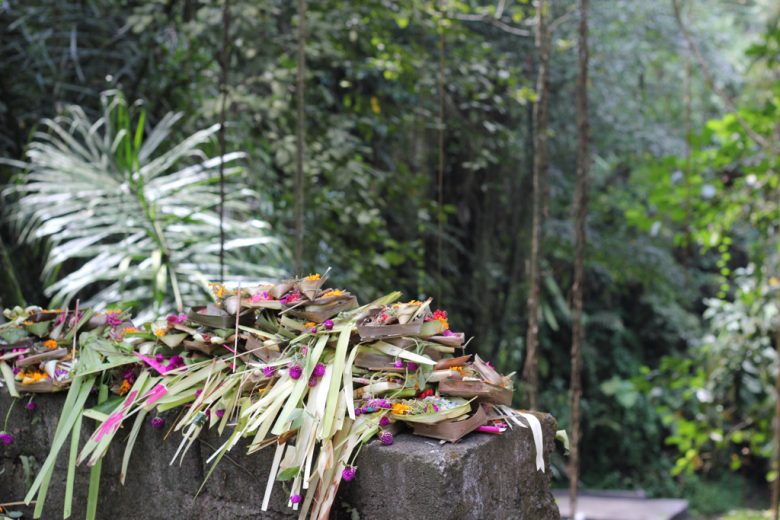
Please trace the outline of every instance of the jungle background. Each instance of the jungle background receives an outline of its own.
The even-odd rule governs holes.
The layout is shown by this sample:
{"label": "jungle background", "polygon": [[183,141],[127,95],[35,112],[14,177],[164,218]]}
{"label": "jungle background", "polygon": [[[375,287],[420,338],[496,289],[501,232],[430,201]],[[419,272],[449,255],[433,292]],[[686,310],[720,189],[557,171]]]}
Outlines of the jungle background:
{"label": "jungle background", "polygon": [[[540,256],[539,409],[551,412],[568,429],[569,352],[572,333],[570,304],[574,259],[575,112],[577,11],[574,0],[556,0],[545,4],[550,33],[549,124],[543,136],[535,135],[533,108],[539,101],[539,50],[534,40],[535,4],[527,0],[309,1],[305,11],[304,127],[299,130],[296,103],[300,14],[295,1],[230,0],[227,40],[223,3],[197,0],[81,0],[76,2],[3,0],[0,5],[0,177],[3,222],[0,228],[0,304],[65,304],[77,298],[98,306],[118,302],[141,313],[161,312],[180,297],[189,302],[207,297],[206,279],[219,279],[219,155],[224,154],[226,280],[305,274],[332,267],[332,280],[366,300],[398,288],[409,298],[433,296],[457,328],[474,337],[470,347],[504,371],[521,373],[526,352],[535,137],[545,139],[550,160],[540,187],[544,238]],[[764,508],[768,504],[775,399],[778,262],[778,136],[780,132],[780,5],[769,0],[591,0],[589,9],[590,79],[588,85],[591,163],[585,264],[581,481],[587,489],[644,489],[650,496],[686,496],[697,514],[712,515],[745,506]],[[554,468],[557,485],[566,486],[565,458],[559,455]],[[296,131],[305,135],[305,153],[299,154]],[[172,284],[170,272],[177,272],[185,282]]]}

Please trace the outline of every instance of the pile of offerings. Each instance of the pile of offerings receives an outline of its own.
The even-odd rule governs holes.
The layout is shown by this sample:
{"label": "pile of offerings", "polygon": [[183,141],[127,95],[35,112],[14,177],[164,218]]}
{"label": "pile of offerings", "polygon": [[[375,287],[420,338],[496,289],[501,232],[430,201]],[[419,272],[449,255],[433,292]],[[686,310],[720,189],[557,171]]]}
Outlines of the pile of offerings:
{"label": "pile of offerings", "polygon": [[[451,330],[446,311],[431,309],[431,299],[401,303],[397,291],[361,307],[347,290],[326,287],[327,275],[316,275],[270,284],[232,288],[212,283],[214,302],[143,324],[133,324],[130,314],[117,308],[98,313],[90,309],[44,310],[36,307],[6,309],[0,329],[0,368],[7,390],[15,397],[30,393],[68,391],[50,451],[24,501],[36,501],[35,519],[40,515],[59,451],[69,445],[65,517],[69,516],[75,465],[85,463],[93,469],[90,487],[99,483],[100,463],[120,427],[129,426],[121,476],[125,476],[134,443],[145,421],[158,428],[166,427],[166,410],[180,411],[167,427],[182,435],[172,463],[182,459],[204,429],[216,429],[223,441],[208,461],[212,468],[244,438],[250,454],[267,447],[275,451],[261,507],[266,511],[276,483],[289,494],[288,506],[300,512],[300,518],[327,518],[341,482],[357,478],[356,458],[363,444],[374,439],[389,445],[404,427],[416,434],[454,443],[474,430],[497,435],[512,427],[530,427],[534,437],[537,469],[543,470],[541,427],[535,416],[511,409],[512,377],[499,374],[489,363],[465,353],[465,334]],[[79,446],[79,434],[83,418],[98,421],[87,443]],[[98,493],[89,492],[88,512],[94,518]],[[14,442],[9,432],[0,432],[0,442]],[[28,407],[34,407],[34,398],[26,397]]]}

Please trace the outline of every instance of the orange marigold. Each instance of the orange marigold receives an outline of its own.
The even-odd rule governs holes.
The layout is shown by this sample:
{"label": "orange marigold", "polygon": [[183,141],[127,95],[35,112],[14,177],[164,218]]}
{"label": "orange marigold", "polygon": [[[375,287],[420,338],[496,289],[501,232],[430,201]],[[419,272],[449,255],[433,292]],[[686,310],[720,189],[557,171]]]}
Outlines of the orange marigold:
{"label": "orange marigold", "polygon": [[47,348],[52,350],[57,348],[58,346],[57,340],[49,339],[43,342],[43,346]]}
{"label": "orange marigold", "polygon": [[123,380],[118,390],[118,394],[120,395],[124,395],[130,390],[131,386],[131,385],[127,379],[123,379]]}

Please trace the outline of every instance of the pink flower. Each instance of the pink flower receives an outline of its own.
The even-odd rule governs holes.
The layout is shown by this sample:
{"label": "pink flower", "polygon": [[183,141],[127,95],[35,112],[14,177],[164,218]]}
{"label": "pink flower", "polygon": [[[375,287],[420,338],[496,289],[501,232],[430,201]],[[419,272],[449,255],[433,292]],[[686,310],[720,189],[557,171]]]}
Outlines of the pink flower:
{"label": "pink flower", "polygon": [[312,376],[309,378],[308,385],[309,387],[313,387],[317,385],[320,379],[314,376]]}
{"label": "pink flower", "polygon": [[122,324],[122,320],[120,317],[120,311],[110,311],[106,313],[106,324],[112,327],[116,327]]}
{"label": "pink flower", "polygon": [[348,466],[343,469],[342,474],[342,478],[343,480],[348,482],[353,480],[354,479],[356,474],[357,468],[356,468],[352,466]]}
{"label": "pink flower", "polygon": [[260,292],[256,293],[249,298],[249,302],[253,303],[257,303],[261,301],[265,301],[271,299],[267,291],[262,291],[264,292]]}
{"label": "pink flower", "polygon": [[224,415],[225,414],[225,410],[221,409],[217,409],[215,413],[218,418],[222,418]]}
{"label": "pink flower", "polygon": [[415,371],[418,369],[418,365],[417,364],[412,362],[408,362],[407,365],[407,369],[410,371]]}
{"label": "pink flower", "polygon": [[392,433],[388,431],[384,430],[379,433],[379,439],[383,445],[392,445],[394,440]]}
{"label": "pink flower", "polygon": [[394,363],[394,367],[397,368],[403,368],[404,366],[404,362],[400,360],[396,360]]}
{"label": "pink flower", "polygon": [[178,313],[180,314],[172,314],[168,315],[166,319],[169,324],[183,324],[187,319],[187,314],[183,313]]}
{"label": "pink flower", "polygon": [[327,330],[332,330],[334,325],[333,321],[329,319],[323,322],[323,327]]}

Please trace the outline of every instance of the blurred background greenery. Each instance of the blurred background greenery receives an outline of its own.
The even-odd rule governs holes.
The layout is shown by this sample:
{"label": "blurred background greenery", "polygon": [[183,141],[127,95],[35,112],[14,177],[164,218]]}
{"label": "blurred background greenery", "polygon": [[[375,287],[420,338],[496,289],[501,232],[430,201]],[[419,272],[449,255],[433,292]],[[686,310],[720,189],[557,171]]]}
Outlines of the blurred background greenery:
{"label": "blurred background greenery", "polygon": [[[692,55],[670,1],[592,0],[590,8],[591,80],[589,86],[592,163],[586,265],[582,477],[584,487],[644,489],[651,495],[687,496],[699,514],[718,514],[741,504],[761,506],[767,502],[775,395],[778,263],[778,119],[780,107],[780,6],[768,0],[692,0],[680,3],[682,22],[700,48],[705,67]],[[334,283],[354,291],[363,301],[398,288],[410,298],[434,295],[455,328],[476,337],[470,346],[506,372],[520,372],[525,353],[533,152],[532,107],[538,98],[533,30],[534,6],[529,0],[310,1],[307,10],[303,274],[332,266]],[[206,297],[208,279],[219,279],[218,142],[223,4],[196,0],[81,0],[77,2],[4,0],[0,5],[0,176],[4,220],[0,232],[0,304],[64,304],[76,297],[99,306],[118,301],[143,314]],[[294,235],[295,93],[298,14],[293,1],[232,0],[226,104],[226,270],[231,281],[291,274]],[[574,0],[551,1],[550,170],[544,189],[545,234],[540,315],[540,404],[567,429],[570,327],[569,304],[574,248],[572,213],[576,147],[574,120],[577,20]],[[440,135],[444,154],[442,205],[438,204],[437,167]],[[554,476],[564,485],[563,458],[557,459]]]}

